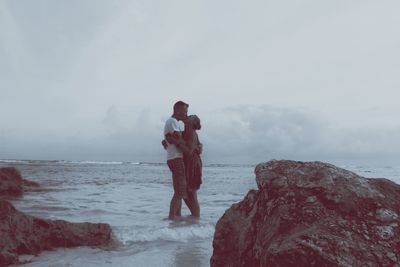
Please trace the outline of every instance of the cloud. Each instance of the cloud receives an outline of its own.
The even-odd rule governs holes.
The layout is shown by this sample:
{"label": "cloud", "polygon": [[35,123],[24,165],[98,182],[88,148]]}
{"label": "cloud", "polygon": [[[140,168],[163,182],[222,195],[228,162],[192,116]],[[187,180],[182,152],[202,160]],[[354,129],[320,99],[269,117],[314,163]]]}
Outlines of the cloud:
{"label": "cloud", "polygon": [[131,1],[127,0],[109,1],[56,1],[0,1],[0,58],[0,113],[0,157],[40,158],[109,159],[164,161],[165,154],[160,145],[163,123],[170,113],[172,104],[179,99],[189,102],[191,112],[198,114],[204,122],[200,136],[205,145],[205,159],[211,161],[258,161],[262,158],[287,158],[310,159],[372,156],[378,159],[399,152],[398,122],[399,104],[399,37],[396,26],[400,21],[398,1],[289,1],[253,1],[249,3],[237,1]]}
{"label": "cloud", "polygon": [[[341,123],[330,119],[319,113],[305,109],[293,109],[262,105],[237,105],[196,114],[202,119],[202,128],[199,132],[200,141],[204,144],[203,160],[207,163],[256,163],[274,158],[281,158],[301,160],[331,160],[342,161],[360,159],[386,161],[400,156],[400,140],[397,134],[400,130],[399,125],[391,125],[390,122],[370,125]],[[163,126],[169,114],[161,114],[157,111],[147,108],[133,114],[115,105],[111,105],[105,110],[101,119],[97,121],[88,121],[86,127],[71,126],[73,129],[63,134],[48,133],[44,131],[30,135],[29,133],[21,134],[3,129],[0,133],[0,147],[3,158],[81,159],[165,162],[165,153],[161,145]]]}
{"label": "cloud", "polygon": [[394,155],[400,155],[400,139],[396,133],[400,131],[400,125],[395,126],[389,123],[377,125],[362,125],[358,124],[350,125],[331,120],[318,113],[308,110],[289,109],[262,105],[264,106],[235,106],[215,111],[207,117],[200,132],[200,136],[205,144],[205,156],[212,161],[225,160],[233,162],[256,162],[273,158],[285,158],[303,160],[332,160],[339,161],[343,160],[366,159],[384,160],[393,159]]}
{"label": "cloud", "polygon": [[216,111],[208,122],[203,122],[204,135],[207,151],[213,159],[218,153],[221,158],[227,157],[234,161],[246,160],[244,161],[255,160],[258,158],[283,158],[307,156],[318,151],[319,140],[322,135],[324,128],[318,117],[301,110],[294,110],[268,106],[236,106]]}
{"label": "cloud", "polygon": [[6,2],[1,2],[0,5],[0,54],[2,57],[2,62],[0,65],[2,74],[6,74],[3,79],[9,75],[15,75],[21,67],[22,60],[25,55],[24,40],[22,36],[21,31],[14,17],[7,6]]}

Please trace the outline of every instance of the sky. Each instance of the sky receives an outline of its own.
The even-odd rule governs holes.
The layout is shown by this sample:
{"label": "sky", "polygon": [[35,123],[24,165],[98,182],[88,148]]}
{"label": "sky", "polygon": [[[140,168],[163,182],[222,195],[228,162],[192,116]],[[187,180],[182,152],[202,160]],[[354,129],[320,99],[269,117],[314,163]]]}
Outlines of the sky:
{"label": "sky", "polygon": [[45,159],[165,162],[166,154],[161,145],[164,123],[172,113],[173,103],[179,99],[189,103],[189,114],[197,114],[203,122],[199,137],[204,146],[203,160],[207,163],[257,163],[273,159],[337,161],[360,161],[396,163],[400,155],[400,104],[400,26],[400,1],[345,0],[331,1],[305,0],[204,1],[64,0],[0,0],[0,159]]}

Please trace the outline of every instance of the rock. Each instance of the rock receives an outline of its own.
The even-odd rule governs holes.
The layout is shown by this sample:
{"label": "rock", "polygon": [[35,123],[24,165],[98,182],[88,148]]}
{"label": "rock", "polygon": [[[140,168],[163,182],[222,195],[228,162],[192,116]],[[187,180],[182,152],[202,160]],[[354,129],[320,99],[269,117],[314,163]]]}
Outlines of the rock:
{"label": "rock", "polygon": [[[25,254],[35,255],[44,250],[49,250],[60,247],[91,246],[105,246],[111,244],[111,228],[109,224],[96,223],[73,223],[61,220],[48,220],[30,216],[18,211],[8,201],[0,200],[0,267],[18,262],[18,256]],[[12,167],[0,168],[0,198],[5,199],[12,197],[21,197],[24,191],[39,187],[38,183],[23,179],[19,171]]]}
{"label": "rock", "polygon": [[49,250],[60,247],[91,246],[105,246],[110,244],[111,240],[111,228],[108,224],[98,223],[72,223],[61,220],[50,220],[42,219],[27,215],[15,209],[8,201],[0,200],[0,266],[4,266],[10,264],[18,262],[18,255],[25,254],[35,255],[44,250]]}
{"label": "rock", "polygon": [[210,262],[212,266],[275,266],[295,266],[299,267],[320,266],[389,266],[400,267],[400,185],[385,179],[369,179],[333,165],[320,162],[272,161],[258,165],[255,169],[258,190],[251,190],[242,201],[231,206],[217,223],[213,244],[213,254]]}
{"label": "rock", "polygon": [[22,196],[23,192],[28,188],[35,187],[39,187],[39,184],[35,182],[23,179],[20,173],[16,168],[12,167],[4,167],[0,169],[0,196],[7,197],[17,197]]}

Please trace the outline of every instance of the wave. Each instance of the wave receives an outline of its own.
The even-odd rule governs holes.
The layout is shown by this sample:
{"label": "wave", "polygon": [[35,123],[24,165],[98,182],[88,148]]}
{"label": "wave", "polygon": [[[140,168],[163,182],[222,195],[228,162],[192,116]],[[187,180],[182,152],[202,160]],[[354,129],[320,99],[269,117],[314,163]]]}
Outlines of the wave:
{"label": "wave", "polygon": [[202,225],[185,222],[179,222],[170,227],[160,228],[144,230],[138,230],[134,227],[122,229],[113,229],[114,235],[122,244],[127,245],[140,242],[169,241],[186,242],[192,239],[204,239],[212,237],[214,235],[215,227],[213,224],[208,224]]}
{"label": "wave", "polygon": [[217,163],[211,163],[207,164],[204,164],[204,167],[213,167],[222,168],[226,167],[237,168],[253,168],[257,165],[253,164],[247,164],[225,163],[221,164]]}
{"label": "wave", "polygon": [[26,160],[20,160],[4,159],[0,159],[0,162],[7,163],[23,163],[28,161]]}
{"label": "wave", "polygon": [[24,160],[6,159],[0,159],[0,163],[13,164],[11,165],[17,164],[15,165],[22,164],[36,165],[40,165],[47,164],[56,162],[58,161],[42,160]]}
{"label": "wave", "polygon": [[88,164],[99,165],[121,165],[125,164],[130,165],[142,165],[145,163],[139,162],[135,162],[117,161],[92,161],[88,160],[78,161],[68,161],[64,160],[62,161],[58,161],[59,163],[70,164],[85,164],[90,165]]}
{"label": "wave", "polygon": [[125,163],[127,162],[117,161],[93,161],[85,160],[83,161],[58,161],[61,163],[78,164],[91,164],[108,165],[120,165]]}
{"label": "wave", "polygon": [[88,164],[99,165],[120,165],[124,164],[137,165],[141,165],[144,163],[140,162],[135,162],[115,161],[101,161],[81,160],[83,161],[77,160],[24,160],[4,159],[0,159],[0,163],[13,163],[34,164],[52,164],[56,163],[63,164],[83,164],[90,165]]}

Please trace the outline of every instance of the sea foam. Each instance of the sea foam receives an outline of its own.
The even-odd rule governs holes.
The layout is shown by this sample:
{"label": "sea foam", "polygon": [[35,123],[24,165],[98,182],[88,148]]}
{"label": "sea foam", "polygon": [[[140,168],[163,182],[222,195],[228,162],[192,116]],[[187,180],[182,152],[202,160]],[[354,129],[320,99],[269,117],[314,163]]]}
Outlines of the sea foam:
{"label": "sea foam", "polygon": [[186,242],[192,239],[204,239],[209,238],[213,236],[215,230],[215,226],[209,223],[207,224],[192,224],[185,222],[174,222],[169,225],[164,227],[141,230],[138,230],[133,227],[127,228],[113,229],[114,237],[118,239],[123,245],[127,245],[138,242],[170,241],[181,242]]}

